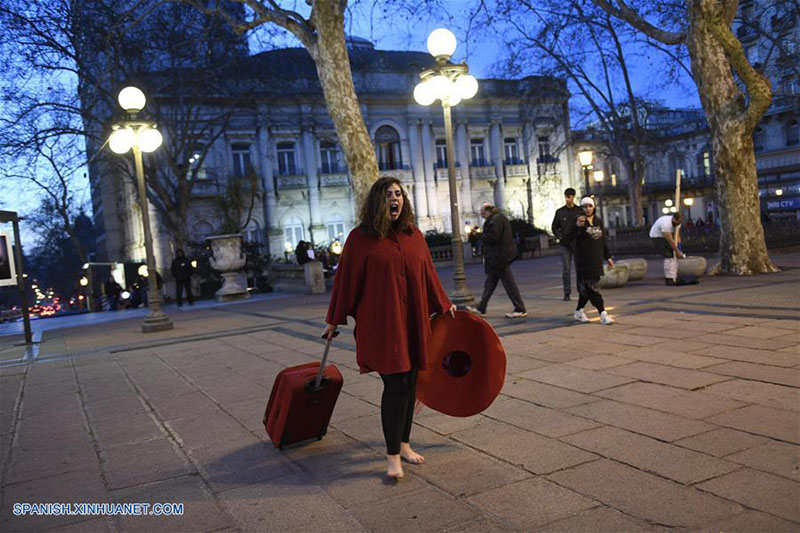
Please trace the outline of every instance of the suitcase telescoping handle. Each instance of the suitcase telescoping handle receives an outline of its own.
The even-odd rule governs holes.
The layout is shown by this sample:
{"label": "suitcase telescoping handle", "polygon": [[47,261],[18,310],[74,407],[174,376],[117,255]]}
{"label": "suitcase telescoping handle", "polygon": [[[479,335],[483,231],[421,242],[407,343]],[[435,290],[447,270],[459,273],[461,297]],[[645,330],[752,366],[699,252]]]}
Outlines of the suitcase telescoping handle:
{"label": "suitcase telescoping handle", "polygon": [[319,390],[328,356],[329,351],[332,341],[334,337],[338,336],[339,332],[340,331],[336,330],[328,336],[323,356],[318,372],[313,390],[315,391]]}

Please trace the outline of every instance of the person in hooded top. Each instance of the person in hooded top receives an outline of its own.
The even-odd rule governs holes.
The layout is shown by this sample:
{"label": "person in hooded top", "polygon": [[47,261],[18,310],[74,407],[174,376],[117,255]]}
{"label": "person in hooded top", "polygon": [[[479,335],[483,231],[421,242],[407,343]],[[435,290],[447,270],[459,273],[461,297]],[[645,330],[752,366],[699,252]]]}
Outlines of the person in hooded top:
{"label": "person in hooded top", "polygon": [[599,280],[604,275],[603,261],[607,262],[610,267],[614,265],[604,235],[604,229],[602,221],[599,216],[595,214],[595,204],[593,198],[587,196],[581,199],[580,205],[584,213],[577,217],[574,224],[569,228],[569,238],[574,244],[574,251],[577,283],[579,298],[574,317],[581,322],[590,322],[583,309],[589,301],[597,308],[601,318],[601,325],[613,325],[614,321],[605,309],[603,297],[599,291]]}
{"label": "person in hooded top", "polygon": [[387,476],[396,479],[404,477],[401,459],[413,464],[422,464],[425,458],[413,450],[410,444],[410,435],[414,412],[417,371],[429,368],[428,342],[431,335],[430,317],[433,313],[454,315],[456,307],[452,305],[438,278],[427,244],[420,230],[413,224],[414,216],[405,191],[397,178],[383,176],[374,183],[360,210],[360,224],[348,235],[336,272],[323,336],[327,338],[335,332],[338,325],[346,325],[348,316],[355,318],[356,357],[361,373],[377,371],[384,383],[381,405],[381,422],[387,449]]}

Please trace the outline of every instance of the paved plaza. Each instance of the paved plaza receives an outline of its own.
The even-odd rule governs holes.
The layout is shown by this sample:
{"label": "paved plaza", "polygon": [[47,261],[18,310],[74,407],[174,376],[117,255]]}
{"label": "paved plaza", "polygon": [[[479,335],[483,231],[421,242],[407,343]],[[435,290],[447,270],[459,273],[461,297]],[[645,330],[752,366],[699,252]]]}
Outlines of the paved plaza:
{"label": "paved plaza", "polygon": [[[512,309],[501,287],[491,301],[487,318],[499,333],[508,356],[506,384],[498,400],[480,416],[456,419],[425,409],[416,417],[411,441],[427,459],[426,465],[405,465],[406,479],[397,484],[387,483],[379,410],[382,383],[377,375],[357,373],[351,324],[337,339],[330,356],[346,381],[325,439],[279,451],[268,440],[260,419],[275,375],[285,367],[318,360],[328,296],[268,294],[243,303],[167,309],[176,324],[173,331],[145,335],[139,332],[142,310],[36,322],[38,346],[32,350],[12,345],[21,337],[16,324],[0,328],[0,531],[575,531],[799,531],[800,520],[800,253],[787,253],[773,257],[784,271],[770,276],[703,278],[699,286],[665,287],[660,277],[660,262],[651,261],[646,279],[603,292],[617,325],[602,327],[595,311],[589,325],[573,321],[574,302],[561,302],[560,267],[556,257],[519,261],[513,265],[530,317],[512,322],[502,315]],[[183,502],[183,516],[13,516],[14,503]],[[469,286],[477,296],[484,280],[481,266],[467,267]],[[449,287],[451,271],[444,267],[439,274]]]}

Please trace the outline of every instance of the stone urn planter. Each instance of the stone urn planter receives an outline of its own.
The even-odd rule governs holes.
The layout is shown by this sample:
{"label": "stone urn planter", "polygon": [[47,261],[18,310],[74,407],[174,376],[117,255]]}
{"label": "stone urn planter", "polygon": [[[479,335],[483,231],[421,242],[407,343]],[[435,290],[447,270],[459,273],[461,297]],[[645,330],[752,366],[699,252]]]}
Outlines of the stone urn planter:
{"label": "stone urn planter", "polygon": [[705,273],[707,266],[707,262],[705,258],[701,256],[688,256],[683,259],[678,259],[678,275],[689,275],[699,277]]}
{"label": "stone urn planter", "polygon": [[618,265],[627,265],[629,273],[628,281],[635,281],[642,280],[645,276],[647,272],[647,261],[643,258],[633,258],[631,259],[622,260],[615,263]]}
{"label": "stone urn planter", "polygon": [[629,270],[627,265],[615,264],[612,268],[607,265],[604,265],[604,273],[599,282],[599,288],[613,288],[625,286],[629,278]]}
{"label": "stone urn planter", "polygon": [[209,260],[211,267],[221,272],[223,279],[223,286],[215,292],[216,300],[222,302],[249,298],[249,291],[240,284],[239,271],[244,267],[246,260],[241,248],[242,240],[242,234],[230,234],[226,235],[212,236],[207,238],[212,248],[213,256]]}

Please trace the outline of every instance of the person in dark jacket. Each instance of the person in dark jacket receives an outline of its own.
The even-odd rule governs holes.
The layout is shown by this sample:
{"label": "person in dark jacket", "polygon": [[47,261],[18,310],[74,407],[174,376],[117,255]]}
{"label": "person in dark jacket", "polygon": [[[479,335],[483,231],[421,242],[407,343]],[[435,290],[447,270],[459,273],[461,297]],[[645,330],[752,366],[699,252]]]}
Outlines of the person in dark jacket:
{"label": "person in dark jacket", "polygon": [[565,197],[565,205],[558,209],[555,214],[551,227],[554,236],[559,240],[562,265],[562,276],[564,296],[564,301],[569,301],[571,292],[571,268],[574,255],[573,248],[573,244],[567,237],[567,233],[571,227],[575,226],[575,220],[581,213],[581,208],[574,202],[576,191],[572,188],[567,188],[564,193]]}
{"label": "person in dark jacket", "polygon": [[172,263],[171,268],[171,272],[176,282],[176,296],[177,304],[180,308],[183,304],[182,295],[184,288],[185,288],[189,305],[193,305],[193,297],[191,289],[191,283],[192,267],[191,262],[182,249],[178,249],[175,258]]}
{"label": "person in dark jacket", "polygon": [[514,311],[506,314],[506,318],[519,318],[527,316],[527,312],[509,265],[517,256],[517,247],[513,237],[511,225],[507,218],[493,205],[484,202],[481,208],[481,215],[485,220],[482,239],[486,277],[484,291],[480,302],[475,306],[466,306],[468,311],[481,315],[485,315],[488,302],[492,295],[500,280],[514,306]]}
{"label": "person in dark jacket", "polygon": [[104,290],[110,306],[110,310],[116,311],[118,308],[119,300],[122,292],[122,288],[116,281],[113,276],[109,276],[107,280],[104,285]]}
{"label": "person in dark jacket", "polygon": [[574,315],[575,319],[581,322],[590,322],[583,309],[589,301],[596,307],[601,317],[601,324],[606,325],[614,324],[614,320],[605,311],[603,298],[599,291],[598,284],[604,273],[603,262],[607,260],[608,266],[613,266],[613,261],[610,255],[604,235],[604,228],[600,217],[595,214],[595,207],[594,200],[590,197],[585,197],[580,201],[583,214],[577,217],[575,223],[569,230],[569,236],[574,242],[575,262],[577,283],[579,294],[579,300]]}

